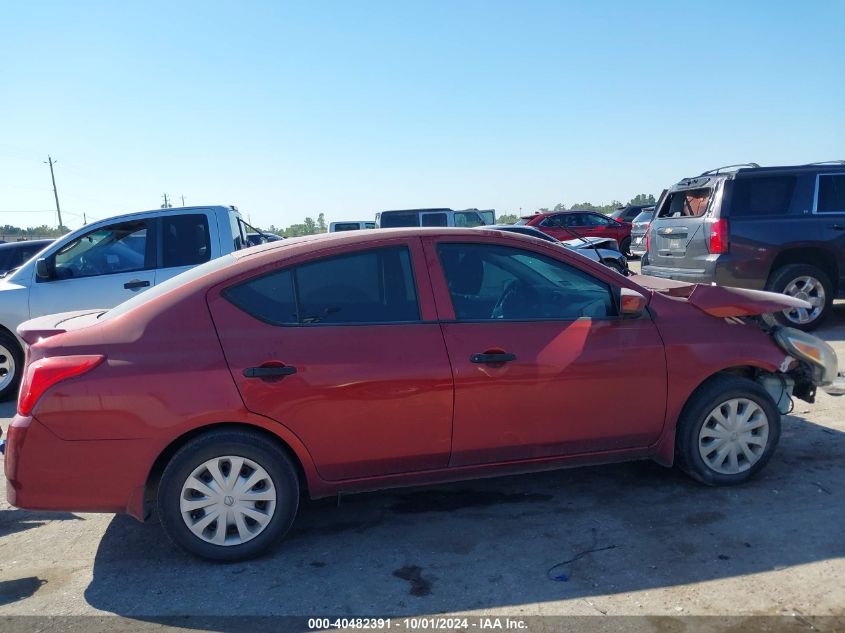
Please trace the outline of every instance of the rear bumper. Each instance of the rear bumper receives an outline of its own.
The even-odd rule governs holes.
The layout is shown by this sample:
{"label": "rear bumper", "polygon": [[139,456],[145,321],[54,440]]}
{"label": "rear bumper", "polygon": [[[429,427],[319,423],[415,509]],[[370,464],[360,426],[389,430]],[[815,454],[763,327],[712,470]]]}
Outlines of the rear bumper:
{"label": "rear bumper", "polygon": [[10,504],[23,509],[59,511],[128,513],[139,519],[143,517],[143,495],[138,492],[143,489],[151,462],[147,457],[150,448],[146,440],[62,440],[32,416],[16,416],[9,428],[6,448],[5,467],[7,499]]}
{"label": "rear bumper", "polygon": [[646,265],[642,267],[642,274],[657,277],[661,277],[683,282],[709,284],[715,282],[715,274],[706,270],[686,269],[665,267],[650,265]]}

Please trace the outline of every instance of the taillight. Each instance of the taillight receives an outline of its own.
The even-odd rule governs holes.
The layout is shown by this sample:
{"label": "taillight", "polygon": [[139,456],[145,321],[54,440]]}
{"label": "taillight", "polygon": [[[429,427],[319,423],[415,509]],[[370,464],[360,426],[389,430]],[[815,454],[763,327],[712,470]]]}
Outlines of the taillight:
{"label": "taillight", "polygon": [[649,225],[646,230],[646,239],[645,248],[646,252],[650,252],[650,225]]}
{"label": "taillight", "polygon": [[709,249],[710,253],[717,254],[728,253],[729,243],[728,223],[727,219],[721,218],[710,224],[709,245]]}
{"label": "taillight", "polygon": [[25,416],[29,415],[40,398],[49,388],[64,380],[81,375],[95,368],[105,360],[105,355],[76,355],[74,356],[60,356],[44,358],[34,362],[27,366],[22,381],[18,403],[18,414]]}

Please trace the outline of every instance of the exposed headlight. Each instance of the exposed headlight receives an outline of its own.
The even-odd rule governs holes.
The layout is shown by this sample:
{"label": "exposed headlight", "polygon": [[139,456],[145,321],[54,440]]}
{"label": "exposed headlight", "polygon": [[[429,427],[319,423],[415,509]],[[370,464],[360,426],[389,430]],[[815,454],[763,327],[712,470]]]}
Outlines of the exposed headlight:
{"label": "exposed headlight", "polygon": [[792,328],[785,327],[777,330],[774,334],[774,338],[781,348],[791,355],[812,364],[821,370],[819,385],[831,384],[838,376],[838,360],[835,352],[829,344],[822,340],[805,332]]}

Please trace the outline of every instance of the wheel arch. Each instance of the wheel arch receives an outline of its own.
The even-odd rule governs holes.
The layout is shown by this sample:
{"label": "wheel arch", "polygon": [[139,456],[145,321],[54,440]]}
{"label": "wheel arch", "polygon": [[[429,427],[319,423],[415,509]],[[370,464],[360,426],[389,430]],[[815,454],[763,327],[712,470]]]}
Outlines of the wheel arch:
{"label": "wheel arch", "polygon": [[771,264],[767,278],[767,284],[776,271],[787,265],[810,265],[815,266],[827,274],[835,289],[838,285],[839,277],[839,268],[836,256],[833,252],[825,248],[817,246],[803,246],[790,248],[780,251]]}
{"label": "wheel arch", "polygon": [[762,373],[775,373],[778,369],[762,362],[746,362],[727,365],[701,378],[695,386],[691,389],[681,405],[672,416],[671,423],[665,425],[664,433],[658,442],[657,448],[653,459],[658,463],[664,466],[671,467],[675,461],[675,449],[677,425],[693,397],[702,389],[713,380],[722,376],[733,376],[746,378],[752,380]]}
{"label": "wheel arch", "polygon": [[140,508],[133,508],[137,504],[130,502],[129,513],[143,520],[149,515],[148,508],[154,506],[160,480],[165,468],[175,454],[186,444],[196,438],[214,431],[225,430],[234,430],[251,432],[272,442],[285,452],[291,460],[297,475],[301,490],[304,494],[309,495],[311,481],[306,470],[304,460],[291,444],[278,434],[269,429],[259,425],[246,422],[219,422],[192,428],[184,432],[174,439],[161,450],[153,462],[148,473],[140,494]]}

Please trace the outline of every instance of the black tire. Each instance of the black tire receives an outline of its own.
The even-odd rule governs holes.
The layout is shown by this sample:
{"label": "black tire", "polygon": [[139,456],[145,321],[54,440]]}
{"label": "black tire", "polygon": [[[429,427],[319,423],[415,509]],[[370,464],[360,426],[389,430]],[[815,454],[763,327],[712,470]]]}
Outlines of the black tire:
{"label": "black tire", "polygon": [[4,381],[10,371],[12,375],[11,379],[0,391],[0,402],[16,397],[21,377],[24,364],[24,353],[15,337],[5,331],[0,331],[0,369],[0,382]]}
{"label": "black tire", "polygon": [[818,280],[825,293],[825,303],[815,318],[805,323],[796,322],[787,317],[782,311],[772,315],[767,315],[763,318],[771,325],[779,324],[809,332],[819,327],[824,320],[829,314],[832,308],[834,291],[833,285],[828,276],[823,270],[813,265],[801,264],[790,264],[776,269],[770,276],[766,286],[766,290],[782,293],[796,280],[803,277],[808,277]]}
{"label": "black tire", "polygon": [[620,252],[627,257],[631,256],[630,250],[631,242],[631,238],[626,236],[620,244]]}
{"label": "black tire", "polygon": [[[692,478],[707,485],[734,485],[742,483],[755,476],[766,464],[774,452],[779,441],[781,430],[781,415],[775,403],[764,388],[752,380],[737,376],[721,375],[710,379],[695,391],[686,404],[679,419],[676,432],[675,453],[677,465]],[[733,474],[720,473],[709,466],[702,457],[699,448],[699,437],[703,426],[711,413],[721,403],[725,403],[734,398],[741,398],[753,401],[761,408],[768,420],[768,436],[760,457],[746,470]]]}
{"label": "black tire", "polygon": [[[280,541],[290,528],[298,510],[300,488],[296,470],[291,460],[281,447],[258,434],[246,430],[228,429],[210,432],[190,441],[177,452],[166,466],[161,479],[158,494],[158,513],[163,528],[172,541],[193,555],[209,560],[229,562],[244,560],[258,556]],[[183,485],[191,474],[205,462],[221,456],[239,456],[252,461],[264,469],[271,479],[276,491],[275,509],[269,522],[256,536],[239,544],[219,545],[207,542],[191,531],[182,516],[180,505]]]}

